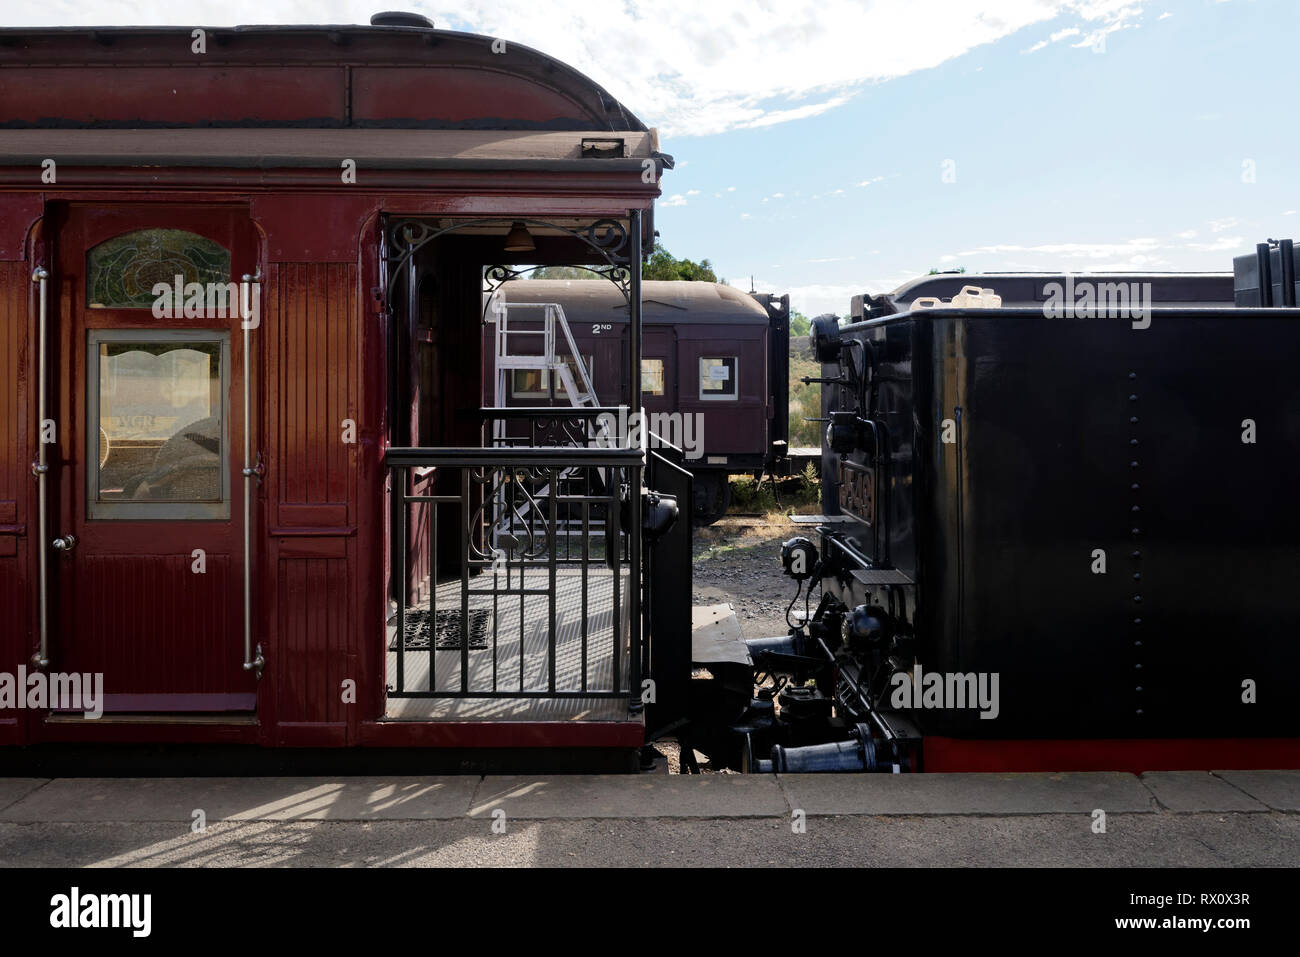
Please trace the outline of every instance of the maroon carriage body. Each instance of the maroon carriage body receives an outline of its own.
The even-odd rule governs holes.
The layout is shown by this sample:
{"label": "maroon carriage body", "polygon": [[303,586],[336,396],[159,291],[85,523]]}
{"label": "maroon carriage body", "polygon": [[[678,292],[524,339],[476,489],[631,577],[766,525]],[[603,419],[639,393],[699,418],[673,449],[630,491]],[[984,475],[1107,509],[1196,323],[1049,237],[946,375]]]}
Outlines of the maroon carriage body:
{"label": "maroon carriage body", "polygon": [[[482,266],[513,260],[504,240],[515,221],[528,222],[536,244],[531,261],[580,262],[592,236],[622,235],[624,255],[652,235],[659,174],[672,161],[657,150],[657,136],[603,90],[570,67],[515,42],[412,26],[22,29],[0,31],[0,462],[0,669],[104,675],[104,716],[97,721],[49,708],[0,711],[0,742],[219,742],[286,746],[409,745],[634,748],[643,741],[643,719],[627,709],[605,721],[530,718],[512,723],[447,715],[391,721],[390,579],[419,549],[392,547],[390,447],[477,445],[481,429],[456,414],[478,403]],[[157,281],[208,282],[258,296],[256,320],[239,311],[158,314]]]}

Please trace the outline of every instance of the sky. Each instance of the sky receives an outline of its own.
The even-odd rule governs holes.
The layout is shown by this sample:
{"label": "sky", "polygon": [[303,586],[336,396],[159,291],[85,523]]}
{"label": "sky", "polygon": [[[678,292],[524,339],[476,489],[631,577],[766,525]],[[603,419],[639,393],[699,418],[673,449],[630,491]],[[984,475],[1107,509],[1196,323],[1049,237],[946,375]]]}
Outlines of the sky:
{"label": "sky", "polygon": [[792,305],[806,314],[846,313],[852,294],[886,292],[930,270],[1231,270],[1232,256],[1252,251],[1256,242],[1300,234],[1300,133],[1294,89],[1300,8],[1298,0],[697,0],[369,0],[46,0],[35,6],[0,0],[3,25],[365,23],[378,9],[413,9],[446,28],[497,36],[539,49],[589,75],[661,134],[661,147],[676,158],[655,215],[662,242],[675,256],[710,260],[721,277],[744,289],[792,294]]}

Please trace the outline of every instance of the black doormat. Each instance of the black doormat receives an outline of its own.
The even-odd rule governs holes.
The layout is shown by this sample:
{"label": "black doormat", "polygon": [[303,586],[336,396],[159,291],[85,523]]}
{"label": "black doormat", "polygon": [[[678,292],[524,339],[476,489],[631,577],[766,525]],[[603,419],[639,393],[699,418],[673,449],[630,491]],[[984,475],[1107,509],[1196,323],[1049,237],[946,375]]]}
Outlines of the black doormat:
{"label": "black doormat", "polygon": [[[405,617],[405,636],[404,647],[406,651],[425,651],[429,650],[431,616],[429,610],[407,610]],[[436,650],[461,650],[461,630],[462,612],[458,609],[436,611]],[[470,609],[468,615],[469,650],[482,650],[488,648],[488,625],[491,613],[487,610]],[[397,651],[396,635],[387,650]]]}

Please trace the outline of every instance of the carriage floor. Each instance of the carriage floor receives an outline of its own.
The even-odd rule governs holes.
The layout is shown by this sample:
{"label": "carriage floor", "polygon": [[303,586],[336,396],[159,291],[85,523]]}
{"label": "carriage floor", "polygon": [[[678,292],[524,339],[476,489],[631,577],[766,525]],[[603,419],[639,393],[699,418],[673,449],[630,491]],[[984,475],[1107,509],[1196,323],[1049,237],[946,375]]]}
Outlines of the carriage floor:
{"label": "carriage floor", "polygon": [[[629,619],[627,611],[629,579],[625,569],[618,574],[602,566],[587,566],[585,614],[581,569],[559,567],[556,574],[556,635],[554,657],[554,690],[576,697],[518,697],[517,693],[548,693],[552,671],[548,624],[550,599],[547,595],[468,595],[469,622],[462,622],[462,583],[457,579],[440,583],[431,599],[407,609],[406,638],[399,685],[396,618],[391,619],[387,630],[387,687],[411,692],[437,691],[453,694],[461,690],[463,631],[469,631],[468,688],[471,692],[496,693],[494,697],[405,697],[390,689],[384,719],[419,721],[640,721],[640,715],[629,715],[626,698],[592,697],[582,692],[608,692],[614,689],[615,655],[615,582],[619,585],[617,616],[620,622],[617,663],[621,689],[628,688]],[[546,568],[528,569],[522,585],[523,589],[546,589],[549,575]],[[469,579],[471,591],[491,587],[490,572]],[[512,569],[511,587],[520,588],[519,569]],[[505,584],[505,572],[500,572],[497,585]],[[586,624],[584,669],[584,619]]]}

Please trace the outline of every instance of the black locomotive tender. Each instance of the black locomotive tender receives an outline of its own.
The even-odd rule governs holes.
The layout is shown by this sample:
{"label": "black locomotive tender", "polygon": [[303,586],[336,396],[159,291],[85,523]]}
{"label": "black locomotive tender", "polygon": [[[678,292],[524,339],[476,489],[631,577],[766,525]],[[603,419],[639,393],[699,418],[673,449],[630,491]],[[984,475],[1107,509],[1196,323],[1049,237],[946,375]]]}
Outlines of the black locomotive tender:
{"label": "black locomotive tender", "polygon": [[[1294,253],[1290,243],[1271,243],[1237,262],[1234,274],[998,274],[926,276],[887,295],[854,297],[849,323],[819,316],[810,332],[824,387],[823,514],[783,546],[781,560],[797,586],[787,635],[746,640],[748,659],[697,653],[691,744],[721,762],[750,770],[932,770],[1296,766],[1300,687],[1300,389],[1293,368],[1300,351]],[[996,291],[1001,308],[920,308],[922,297],[950,298],[968,283]]]}

